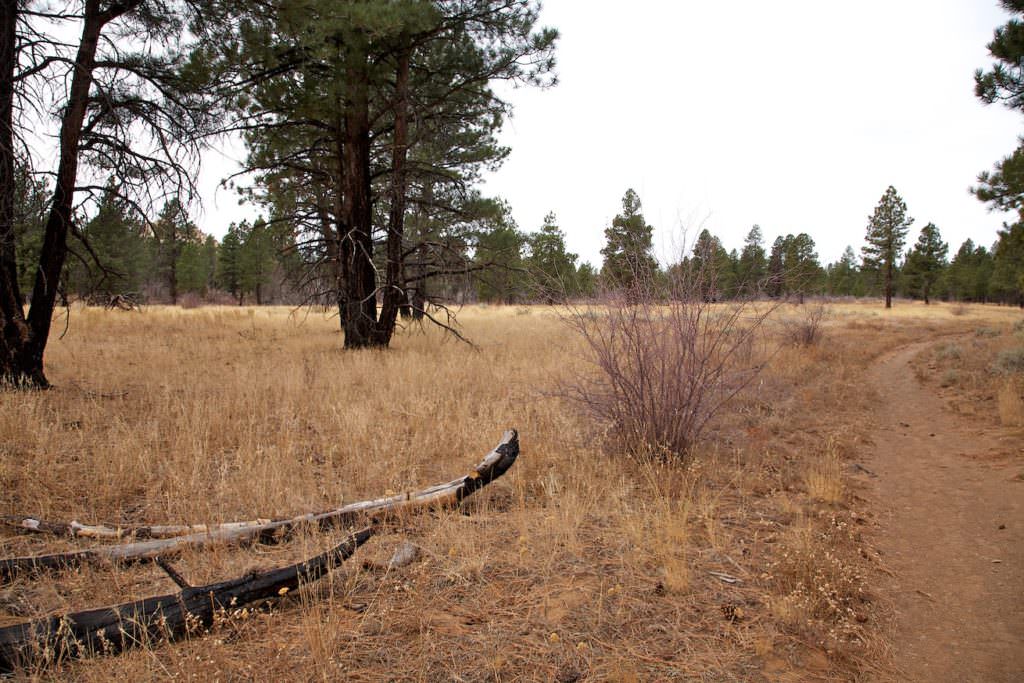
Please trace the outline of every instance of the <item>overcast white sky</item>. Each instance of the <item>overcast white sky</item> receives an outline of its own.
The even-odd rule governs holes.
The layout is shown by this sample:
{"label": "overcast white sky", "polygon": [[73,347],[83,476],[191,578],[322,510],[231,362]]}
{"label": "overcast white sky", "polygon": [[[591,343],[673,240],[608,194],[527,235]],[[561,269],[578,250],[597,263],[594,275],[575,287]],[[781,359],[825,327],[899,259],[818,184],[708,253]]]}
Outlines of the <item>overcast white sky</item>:
{"label": "overcast white sky", "polygon": [[[928,221],[936,223],[953,252],[967,236],[988,246],[1007,216],[990,212],[967,191],[978,173],[1012,151],[1024,126],[1020,116],[997,106],[984,107],[973,95],[973,71],[990,63],[986,48],[994,29],[1009,18],[993,0],[863,0],[854,4],[808,0],[707,2],[643,0],[545,0],[541,19],[562,32],[557,51],[559,84],[550,90],[519,89],[509,94],[516,109],[501,138],[513,151],[503,168],[488,179],[484,192],[508,199],[521,229],[536,230],[547,212],[555,210],[571,251],[599,266],[604,228],[620,209],[622,194],[632,186],[639,194],[663,261],[704,226],[720,237],[727,248],[739,248],[750,226],[759,223],[769,244],[777,234],[807,232],[815,239],[822,262],[836,260],[848,243],[859,250],[868,216],[889,184],[896,186],[915,221],[908,240]],[[204,172],[205,214],[200,222],[206,231],[222,235],[229,221],[249,214],[230,191],[213,192],[226,164],[212,162]]]}

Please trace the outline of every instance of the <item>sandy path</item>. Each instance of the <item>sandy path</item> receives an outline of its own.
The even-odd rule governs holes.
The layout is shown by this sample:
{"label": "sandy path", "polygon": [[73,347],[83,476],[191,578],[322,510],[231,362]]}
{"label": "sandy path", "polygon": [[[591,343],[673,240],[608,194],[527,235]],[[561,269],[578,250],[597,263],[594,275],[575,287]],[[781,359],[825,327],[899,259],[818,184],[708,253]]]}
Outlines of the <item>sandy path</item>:
{"label": "sandy path", "polygon": [[884,586],[896,607],[898,627],[893,649],[901,680],[928,682],[950,681],[995,683],[1024,681],[1024,483],[1016,478],[1024,469],[1023,444],[949,411],[935,391],[918,382],[909,363],[927,344],[914,344],[883,358],[871,375],[881,395],[874,453],[867,466],[879,476],[875,480],[882,526],[878,545],[884,560],[896,574],[890,585]]}

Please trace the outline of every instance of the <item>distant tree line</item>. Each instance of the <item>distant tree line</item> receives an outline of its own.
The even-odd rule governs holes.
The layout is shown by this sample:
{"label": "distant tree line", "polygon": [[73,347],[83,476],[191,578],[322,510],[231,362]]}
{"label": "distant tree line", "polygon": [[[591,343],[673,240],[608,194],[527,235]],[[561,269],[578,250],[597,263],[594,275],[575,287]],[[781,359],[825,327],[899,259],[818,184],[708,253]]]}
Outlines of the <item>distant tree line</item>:
{"label": "distant tree line", "polygon": [[553,299],[554,291],[563,296],[585,298],[594,295],[598,288],[628,286],[640,278],[655,284],[677,269],[700,273],[699,294],[707,301],[724,301],[741,297],[792,298],[801,302],[805,296],[862,297],[902,297],[911,299],[1001,303],[1024,306],[1024,222],[1006,226],[990,248],[967,239],[951,257],[937,225],[926,223],[914,245],[904,251],[906,234],[913,221],[895,188],[889,187],[870,217],[860,257],[850,245],[836,262],[821,264],[814,239],[807,233],[779,235],[769,246],[759,225],[751,227],[740,249],[728,250],[717,236],[705,229],[698,234],[686,256],[662,269],[653,255],[653,229],[643,218],[640,201],[633,189],[625,193],[622,210],[605,230],[606,244],[602,250],[603,266],[598,270],[565,249],[564,235],[550,213],[538,233],[521,233],[509,226],[492,234],[487,243],[495,255],[500,254],[505,273],[479,285],[478,294],[482,301],[523,302]]}
{"label": "distant tree line", "polygon": [[[111,180],[95,212],[69,240],[70,258],[62,271],[60,290],[65,297],[103,303],[115,296],[129,297],[140,303],[179,303],[185,300],[247,303],[280,303],[297,300],[297,293],[291,288],[301,269],[292,235],[282,226],[271,226],[263,219],[231,225],[221,242],[199,230],[180,201],[170,199],[152,219],[141,219]],[[16,201],[20,247],[16,255],[18,276],[22,292],[30,291],[45,227],[47,193],[45,183],[21,173]]]}
{"label": "distant tree line", "polygon": [[[912,247],[903,249],[911,219],[895,188],[888,188],[870,219],[861,257],[849,246],[837,261],[822,265],[813,238],[805,233],[779,235],[769,246],[759,225],[752,226],[739,249],[727,250],[718,237],[702,229],[685,258],[662,269],[653,254],[653,227],[646,224],[638,195],[630,189],[622,199],[623,210],[606,226],[602,268],[596,268],[568,250],[565,235],[552,211],[534,233],[518,229],[505,202],[482,199],[460,242],[447,245],[456,268],[433,281],[433,296],[442,302],[547,303],[594,298],[600,289],[628,286],[639,278],[657,284],[679,269],[702,273],[699,293],[706,301],[723,301],[743,297],[792,298],[801,302],[805,296],[868,297],[898,296],[911,299],[1024,304],[1024,224],[1007,225],[990,248],[967,239],[952,256],[936,225],[926,223]],[[269,222],[261,218],[230,225],[221,241],[199,230],[179,201],[169,200],[152,220],[140,220],[111,181],[95,215],[81,228],[81,239],[73,238],[62,284],[66,295],[99,303],[119,295],[150,303],[208,302],[245,304],[298,304],[316,301],[316,272],[330,280],[332,263],[318,263],[319,250],[299,244],[295,227],[285,221]],[[46,186],[23,173],[18,183],[19,276],[27,292],[44,230]],[[321,297],[320,303],[331,304],[331,297]]]}

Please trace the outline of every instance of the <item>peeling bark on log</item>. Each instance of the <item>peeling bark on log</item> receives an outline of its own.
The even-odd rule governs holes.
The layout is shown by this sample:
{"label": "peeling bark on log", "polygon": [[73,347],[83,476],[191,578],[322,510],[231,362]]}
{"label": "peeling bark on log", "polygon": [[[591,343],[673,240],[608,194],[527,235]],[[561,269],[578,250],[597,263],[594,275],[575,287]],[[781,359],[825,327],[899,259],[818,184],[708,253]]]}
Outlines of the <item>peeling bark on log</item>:
{"label": "peeling bark on log", "polygon": [[[519,454],[518,433],[508,429],[498,445],[466,476],[417,491],[354,503],[326,512],[305,514],[290,519],[269,521],[259,520],[211,525],[137,527],[127,531],[141,537],[152,536],[157,533],[169,536],[150,540],[49,555],[0,559],[0,584],[10,581],[19,574],[76,567],[89,563],[135,563],[173,556],[187,547],[202,548],[215,545],[242,544],[259,539],[269,540],[292,531],[300,525],[314,524],[323,529],[351,524],[370,515],[387,516],[413,510],[434,507],[452,507],[502,475],[512,466]],[[7,517],[4,521],[17,520],[17,527],[25,530],[90,537],[118,538],[127,534],[124,529],[101,526],[47,522],[31,518]]]}
{"label": "peeling bark on log", "polygon": [[200,587],[187,587],[177,593],[148,598],[110,607],[57,615],[0,629],[0,674],[13,673],[19,667],[25,668],[50,666],[65,660],[97,654],[114,654],[137,645],[173,638],[209,627],[218,612],[228,615],[245,605],[264,600],[273,600],[322,577],[348,558],[373,535],[374,529],[368,528],[351,535],[333,549],[305,561],[286,567]]}

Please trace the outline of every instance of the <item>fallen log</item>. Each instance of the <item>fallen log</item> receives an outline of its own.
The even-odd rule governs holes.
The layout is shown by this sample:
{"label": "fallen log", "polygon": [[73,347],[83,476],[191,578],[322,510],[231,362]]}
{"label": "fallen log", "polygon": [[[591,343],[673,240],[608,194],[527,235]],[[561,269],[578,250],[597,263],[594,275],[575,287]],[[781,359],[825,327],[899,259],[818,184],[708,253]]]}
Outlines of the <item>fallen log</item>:
{"label": "fallen log", "polygon": [[218,613],[229,616],[246,605],[256,602],[275,599],[321,578],[350,556],[375,533],[372,527],[353,533],[331,550],[299,563],[266,572],[256,573],[228,581],[197,587],[188,586],[175,572],[171,575],[183,589],[177,593],[147,598],[110,607],[49,616],[42,619],[0,628],[0,674],[12,674],[19,668],[28,670],[51,666],[65,660],[99,654],[114,654],[137,645],[173,639],[184,634],[196,633],[209,627]]}
{"label": "fallen log", "polygon": [[[183,535],[46,555],[0,559],[0,584],[11,581],[16,575],[76,567],[90,563],[134,563],[151,561],[158,557],[171,557],[188,547],[203,548],[214,545],[241,544],[288,534],[301,525],[316,524],[320,529],[349,525],[369,516],[390,516],[413,510],[438,507],[452,507],[504,474],[514,463],[519,453],[518,433],[508,429],[498,445],[466,476],[420,490],[350,504],[330,511],[306,514],[283,520],[255,520],[247,522],[234,522],[211,526],[195,525],[178,528],[191,530]],[[38,523],[36,531],[59,530],[62,523],[44,522],[30,518]],[[138,527],[152,529],[161,527]]]}

